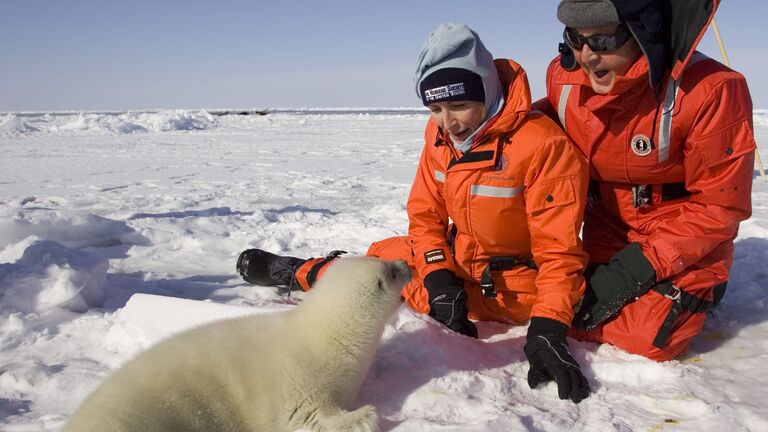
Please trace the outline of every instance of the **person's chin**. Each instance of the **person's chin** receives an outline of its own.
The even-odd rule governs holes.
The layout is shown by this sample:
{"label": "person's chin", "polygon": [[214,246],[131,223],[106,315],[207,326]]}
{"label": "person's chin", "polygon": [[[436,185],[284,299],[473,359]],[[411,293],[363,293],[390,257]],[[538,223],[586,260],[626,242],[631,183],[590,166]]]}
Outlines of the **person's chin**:
{"label": "person's chin", "polygon": [[602,77],[598,78],[594,73],[590,73],[589,76],[592,88],[595,93],[603,95],[609,93],[613,87],[615,80],[615,73],[609,73]]}
{"label": "person's chin", "polygon": [[471,135],[472,131],[468,130],[465,130],[465,131],[457,135],[455,135],[451,134],[452,139],[455,141],[463,142],[464,141]]}

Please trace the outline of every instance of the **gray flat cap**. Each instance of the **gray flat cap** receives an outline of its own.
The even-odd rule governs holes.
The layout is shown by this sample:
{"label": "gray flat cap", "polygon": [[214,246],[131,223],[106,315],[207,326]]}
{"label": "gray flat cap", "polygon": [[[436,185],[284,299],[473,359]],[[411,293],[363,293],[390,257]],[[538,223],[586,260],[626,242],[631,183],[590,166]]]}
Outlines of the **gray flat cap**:
{"label": "gray flat cap", "polygon": [[617,10],[613,3],[608,0],[562,0],[558,6],[557,15],[558,19],[568,27],[575,28],[602,27],[606,26],[617,25],[621,23]]}

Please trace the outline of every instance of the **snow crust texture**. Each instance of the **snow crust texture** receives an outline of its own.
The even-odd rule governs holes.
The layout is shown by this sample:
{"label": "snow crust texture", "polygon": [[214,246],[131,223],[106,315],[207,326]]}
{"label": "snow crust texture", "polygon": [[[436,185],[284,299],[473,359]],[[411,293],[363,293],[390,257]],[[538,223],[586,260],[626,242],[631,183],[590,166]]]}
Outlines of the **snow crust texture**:
{"label": "snow crust texture", "polygon": [[[255,247],[300,257],[321,256],[336,248],[363,255],[372,241],[408,232],[405,204],[421,150],[426,115],[416,111],[356,110],[279,112],[261,116],[225,115],[177,110],[145,113],[0,114],[0,403],[0,431],[57,431],[88,393],[121,364],[170,334],[217,318],[291,309],[303,299],[302,292],[280,297],[272,288],[248,285],[234,271],[236,257],[244,248]],[[727,294],[687,353],[675,361],[658,363],[605,346],[570,341],[572,353],[582,366],[595,394],[578,405],[559,400],[554,383],[532,391],[525,382],[528,366],[522,351],[526,327],[480,322],[478,341],[451,333],[435,322],[402,307],[388,323],[381,344],[354,408],[367,404],[377,407],[383,431],[701,431],[705,430],[768,431],[768,375],[761,373],[768,359],[768,182],[756,177],[753,192],[754,216],[741,225]],[[757,110],[754,117],[761,159],[768,160],[768,111]]]}

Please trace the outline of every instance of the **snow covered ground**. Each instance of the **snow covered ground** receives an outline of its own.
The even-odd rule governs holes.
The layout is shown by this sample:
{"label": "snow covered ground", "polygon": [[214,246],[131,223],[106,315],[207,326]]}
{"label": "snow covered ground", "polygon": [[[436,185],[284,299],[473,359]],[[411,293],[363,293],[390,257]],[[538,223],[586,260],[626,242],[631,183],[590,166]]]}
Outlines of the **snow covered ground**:
{"label": "snow covered ground", "polygon": [[[421,148],[424,113],[412,110],[280,112],[264,116],[213,116],[205,112],[169,111],[146,113],[0,115],[0,431],[56,431],[79,403],[106,375],[158,339],[200,321],[230,314],[276,311],[294,307],[303,296],[280,297],[270,288],[247,285],[233,272],[239,251],[251,246],[303,257],[322,255],[337,247],[362,255],[373,240],[406,233],[405,202]],[[376,405],[384,431],[637,431],[768,430],[768,374],[762,374],[768,358],[768,183],[756,178],[753,192],[754,216],[741,227],[729,291],[686,356],[663,365],[604,346],[571,341],[572,353],[581,363],[595,393],[579,405],[558,400],[554,383],[533,391],[526,384],[527,363],[521,350],[527,328],[480,322],[480,341],[446,332],[440,325],[403,307],[389,323],[376,358],[357,401]],[[755,111],[756,133],[764,161],[768,161],[768,111]],[[135,293],[205,301],[219,306],[181,300],[168,302]]]}

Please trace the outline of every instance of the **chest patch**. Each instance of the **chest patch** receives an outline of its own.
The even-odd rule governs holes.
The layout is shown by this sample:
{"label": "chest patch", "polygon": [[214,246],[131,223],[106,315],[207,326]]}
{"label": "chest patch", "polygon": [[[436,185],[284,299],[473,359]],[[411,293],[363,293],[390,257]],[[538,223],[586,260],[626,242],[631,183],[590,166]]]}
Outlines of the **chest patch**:
{"label": "chest patch", "polygon": [[649,138],[645,135],[641,134],[638,134],[633,137],[631,141],[630,146],[633,152],[637,155],[643,157],[647,156],[653,151],[653,147]]}
{"label": "chest patch", "polygon": [[446,258],[441,248],[440,249],[432,250],[425,253],[424,255],[426,263],[429,264],[446,261]]}

